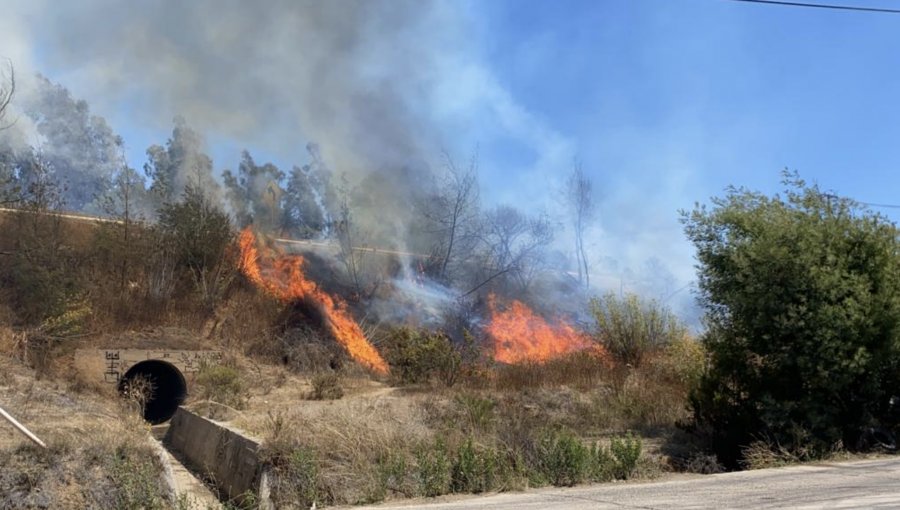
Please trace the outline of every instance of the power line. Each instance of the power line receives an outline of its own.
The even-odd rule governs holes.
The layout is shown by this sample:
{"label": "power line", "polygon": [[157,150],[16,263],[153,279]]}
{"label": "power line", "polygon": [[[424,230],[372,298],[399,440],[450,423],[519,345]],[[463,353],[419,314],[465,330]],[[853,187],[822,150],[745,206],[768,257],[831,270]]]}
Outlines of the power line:
{"label": "power line", "polygon": [[[858,205],[869,207],[881,208],[900,209],[900,204],[892,204],[876,203],[866,202],[850,199],[854,203]],[[830,200],[839,200],[843,198],[833,193],[820,193],[820,197],[821,196]]]}
{"label": "power line", "polygon": [[894,204],[882,204],[876,203],[860,202],[856,202],[858,203],[865,206],[872,207],[881,208],[900,209],[900,205]]}
{"label": "power line", "polygon": [[896,14],[900,14],[900,9],[894,9],[870,7],[854,6],[831,4],[824,4],[803,2],[799,2],[776,0],[729,0],[727,1],[750,3],[765,4],[785,6],[800,7],[815,8],[837,10]]}

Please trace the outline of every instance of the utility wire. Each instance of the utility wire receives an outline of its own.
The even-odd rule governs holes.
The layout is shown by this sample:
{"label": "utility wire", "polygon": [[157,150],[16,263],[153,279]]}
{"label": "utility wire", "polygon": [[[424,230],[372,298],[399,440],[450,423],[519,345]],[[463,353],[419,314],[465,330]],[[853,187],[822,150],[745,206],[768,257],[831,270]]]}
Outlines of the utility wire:
{"label": "utility wire", "polygon": [[[889,204],[877,203],[865,202],[856,200],[850,199],[854,204],[870,207],[881,208],[900,209],[900,204]],[[820,197],[821,196],[830,200],[833,199],[838,200],[843,198],[833,193],[820,193]]]}
{"label": "utility wire", "polygon": [[815,8],[836,10],[881,13],[896,14],[900,14],[900,9],[894,9],[858,6],[852,6],[832,4],[824,4],[803,2],[799,2],[776,0],[729,0],[727,1],[750,3],[765,4],[785,6],[800,7]]}
{"label": "utility wire", "polygon": [[856,202],[858,203],[865,206],[872,207],[881,208],[900,209],[900,205],[894,204],[883,204],[863,202]]}

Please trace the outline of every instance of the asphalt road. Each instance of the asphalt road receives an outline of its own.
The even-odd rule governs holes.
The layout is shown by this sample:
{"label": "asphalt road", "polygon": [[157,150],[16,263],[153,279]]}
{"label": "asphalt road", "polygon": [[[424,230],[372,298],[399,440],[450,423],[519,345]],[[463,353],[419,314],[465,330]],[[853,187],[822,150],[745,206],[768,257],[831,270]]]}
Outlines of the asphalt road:
{"label": "asphalt road", "polygon": [[688,509],[711,508],[750,509],[769,508],[821,509],[876,508],[900,508],[900,458],[890,458],[853,462],[810,465],[703,476],[657,482],[606,484],[566,489],[539,490],[442,501],[419,500],[375,507],[380,509],[393,508],[407,510],[414,508],[450,510],[475,509],[481,510],[558,509],[576,510],[617,509]]}

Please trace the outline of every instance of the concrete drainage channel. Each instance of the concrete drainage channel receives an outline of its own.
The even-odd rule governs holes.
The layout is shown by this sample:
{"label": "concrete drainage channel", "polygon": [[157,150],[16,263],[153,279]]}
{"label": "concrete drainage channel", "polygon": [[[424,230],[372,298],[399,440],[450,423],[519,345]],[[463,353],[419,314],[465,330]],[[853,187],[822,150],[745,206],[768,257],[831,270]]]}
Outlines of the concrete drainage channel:
{"label": "concrete drainage channel", "polygon": [[[222,353],[214,351],[107,349],[103,350],[84,350],[76,352],[75,365],[83,377],[114,385],[120,393],[126,394],[136,381],[148,381],[153,387],[152,397],[144,404],[144,418],[152,425],[153,435],[160,445],[159,456],[165,467],[168,483],[177,497],[184,497],[203,508],[222,500],[239,505],[252,498],[255,507],[266,510],[274,508],[269,499],[267,475],[258,457],[259,443],[226,425],[203,417],[181,406],[187,396],[189,387],[200,368],[205,365],[222,363]],[[202,481],[210,482],[218,493],[218,499],[213,495]]]}
{"label": "concrete drainage channel", "polygon": [[200,416],[180,406],[170,422],[162,442],[176,460],[194,473],[199,474],[214,485],[222,500],[240,505],[251,500],[261,509],[270,509],[274,508],[269,499],[268,476],[258,456],[259,444],[225,425]]}

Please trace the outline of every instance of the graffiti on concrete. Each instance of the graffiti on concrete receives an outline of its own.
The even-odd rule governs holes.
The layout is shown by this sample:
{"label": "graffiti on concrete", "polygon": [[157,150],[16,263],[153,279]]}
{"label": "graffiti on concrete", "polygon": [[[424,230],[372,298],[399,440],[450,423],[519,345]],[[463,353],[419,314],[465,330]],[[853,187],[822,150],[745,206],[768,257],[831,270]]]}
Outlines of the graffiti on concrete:
{"label": "graffiti on concrete", "polygon": [[108,383],[118,383],[121,376],[119,369],[120,356],[118,351],[105,351],[106,368],[104,375],[104,381]]}
{"label": "graffiti on concrete", "polygon": [[117,384],[132,366],[138,363],[149,360],[160,360],[169,362],[181,371],[186,377],[191,378],[205,365],[217,365],[223,363],[223,353],[219,351],[158,350],[126,349],[108,349],[97,351],[80,351],[75,358],[98,360],[93,362],[82,363],[82,369],[90,371],[90,366],[95,366],[98,361],[102,361],[102,378],[105,383]]}

